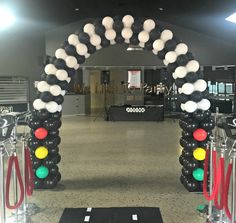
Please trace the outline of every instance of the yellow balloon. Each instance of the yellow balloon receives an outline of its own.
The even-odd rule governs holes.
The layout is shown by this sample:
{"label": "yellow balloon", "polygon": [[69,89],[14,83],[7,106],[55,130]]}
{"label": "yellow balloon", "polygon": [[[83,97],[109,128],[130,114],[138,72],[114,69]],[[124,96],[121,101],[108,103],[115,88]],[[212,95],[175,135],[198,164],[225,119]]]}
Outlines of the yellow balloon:
{"label": "yellow balloon", "polygon": [[194,158],[197,160],[201,161],[205,159],[206,155],[206,151],[202,148],[196,148],[193,153]]}
{"label": "yellow balloon", "polygon": [[48,149],[46,147],[42,146],[41,146],[37,148],[35,152],[35,156],[39,159],[43,159],[47,157],[48,153]]}

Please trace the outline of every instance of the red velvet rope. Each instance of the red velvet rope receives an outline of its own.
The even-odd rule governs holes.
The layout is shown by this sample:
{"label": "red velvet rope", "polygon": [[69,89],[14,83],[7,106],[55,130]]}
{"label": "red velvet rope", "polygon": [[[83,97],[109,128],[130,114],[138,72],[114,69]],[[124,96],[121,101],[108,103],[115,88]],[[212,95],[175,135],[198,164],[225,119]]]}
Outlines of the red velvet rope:
{"label": "red velvet rope", "polygon": [[212,194],[210,195],[208,195],[207,187],[208,185],[208,174],[207,176],[208,171],[209,155],[209,150],[207,150],[206,153],[206,157],[204,163],[204,172],[203,189],[203,193],[205,197],[208,201],[213,200],[217,194],[218,189],[221,178],[221,168],[216,168],[216,158],[217,154],[215,150],[212,153],[213,164],[214,178],[213,186],[212,190]]}
{"label": "red velvet rope", "polygon": [[28,196],[32,196],[34,187],[34,174],[32,166],[32,162],[31,160],[29,148],[26,148],[25,151],[25,187],[26,193]]}
{"label": "red velvet rope", "polygon": [[[222,210],[224,207],[225,190],[225,178],[224,180],[225,175],[224,171],[225,165],[224,159],[222,156],[220,159],[220,167],[218,168],[221,168],[221,179],[220,184],[218,190],[220,187],[220,191],[221,192],[217,191],[214,201],[214,204],[217,209]],[[219,205],[218,198],[218,194],[220,194],[220,203]]]}
{"label": "red velvet rope", "polygon": [[[6,207],[9,209],[16,209],[20,207],[23,201],[24,197],[24,188],[23,183],[19,166],[18,158],[15,156],[13,155],[9,158],[8,165],[6,180]],[[12,173],[13,165],[15,166],[16,175],[19,185],[20,191],[20,195],[19,200],[15,203],[17,204],[11,205],[10,202],[10,185],[11,177]]]}
{"label": "red velvet rope", "polygon": [[229,163],[227,170],[225,185],[225,193],[224,200],[225,212],[227,216],[231,221],[232,219],[232,214],[230,212],[228,204],[228,197],[229,189],[230,181],[232,170],[232,163]]}

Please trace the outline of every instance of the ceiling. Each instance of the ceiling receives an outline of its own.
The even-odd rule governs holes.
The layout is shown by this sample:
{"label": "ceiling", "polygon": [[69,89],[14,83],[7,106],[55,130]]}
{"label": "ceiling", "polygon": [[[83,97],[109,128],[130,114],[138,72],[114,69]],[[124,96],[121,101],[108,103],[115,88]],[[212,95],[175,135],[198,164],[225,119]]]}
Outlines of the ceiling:
{"label": "ceiling", "polygon": [[63,25],[86,18],[118,15],[124,15],[129,13],[135,16],[151,17],[155,17],[161,20],[169,23],[187,28],[213,36],[222,39],[236,43],[236,24],[230,23],[224,20],[227,16],[236,11],[236,0],[182,0],[175,1],[171,0],[89,0],[28,0],[4,0],[12,6],[20,22],[18,24],[16,28],[19,30],[30,31],[34,29],[45,31],[55,27]]}

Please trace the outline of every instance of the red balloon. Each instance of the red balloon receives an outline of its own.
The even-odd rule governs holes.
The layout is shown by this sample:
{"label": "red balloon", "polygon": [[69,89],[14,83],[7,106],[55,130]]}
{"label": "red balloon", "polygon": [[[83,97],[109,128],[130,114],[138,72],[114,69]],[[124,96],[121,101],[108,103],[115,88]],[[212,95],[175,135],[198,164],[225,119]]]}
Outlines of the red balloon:
{"label": "red balloon", "polygon": [[44,128],[39,128],[35,130],[34,134],[37,139],[43,139],[47,137],[48,133],[48,131]]}
{"label": "red balloon", "polygon": [[200,128],[196,129],[193,133],[193,136],[195,140],[200,141],[204,141],[207,137],[207,133],[204,129]]}

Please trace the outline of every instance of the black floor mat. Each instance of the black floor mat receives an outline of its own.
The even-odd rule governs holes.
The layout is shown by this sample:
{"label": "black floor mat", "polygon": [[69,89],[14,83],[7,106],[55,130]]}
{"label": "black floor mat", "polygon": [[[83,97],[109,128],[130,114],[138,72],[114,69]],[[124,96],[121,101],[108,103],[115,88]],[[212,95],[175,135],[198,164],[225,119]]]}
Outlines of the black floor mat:
{"label": "black floor mat", "polygon": [[[118,207],[116,208],[92,208],[92,210],[91,211],[86,208],[66,208],[63,213],[62,215],[59,223],[83,223],[87,222],[92,223],[144,223],[163,223],[162,217],[159,208],[147,207]],[[85,221],[85,219],[89,219],[89,221]]]}

